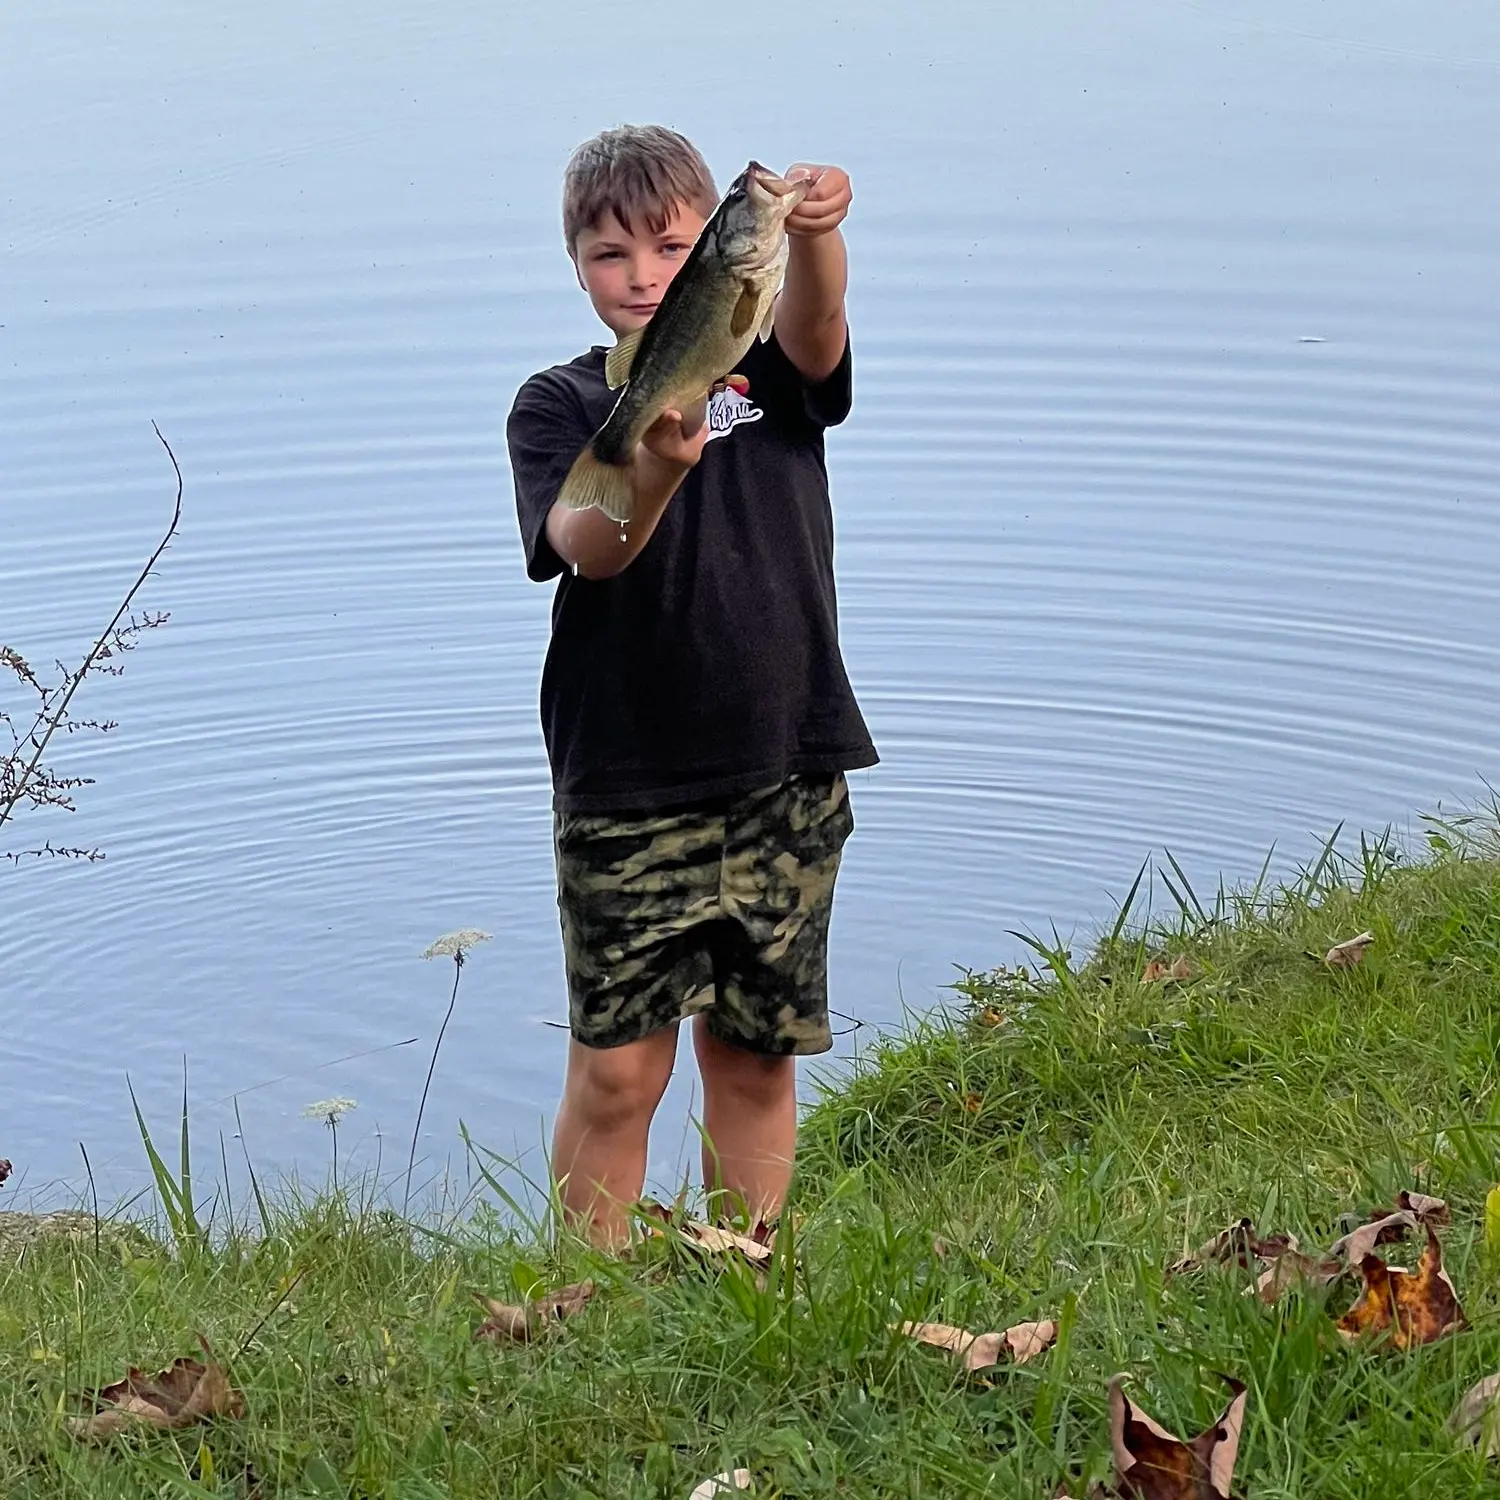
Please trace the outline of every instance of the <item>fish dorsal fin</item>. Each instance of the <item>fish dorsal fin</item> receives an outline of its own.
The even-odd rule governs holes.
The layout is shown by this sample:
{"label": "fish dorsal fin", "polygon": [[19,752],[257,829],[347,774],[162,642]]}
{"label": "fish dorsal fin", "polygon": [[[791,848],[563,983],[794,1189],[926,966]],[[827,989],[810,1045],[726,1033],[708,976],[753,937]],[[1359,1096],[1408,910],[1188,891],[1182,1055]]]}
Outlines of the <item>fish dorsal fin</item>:
{"label": "fish dorsal fin", "polygon": [[743,282],[741,293],[731,315],[730,326],[731,335],[736,338],[741,337],[753,327],[759,310],[760,293],[754,282]]}
{"label": "fish dorsal fin", "polygon": [[610,389],[618,389],[626,384],[630,376],[634,359],[645,331],[643,327],[622,336],[606,355],[605,368],[606,383]]}

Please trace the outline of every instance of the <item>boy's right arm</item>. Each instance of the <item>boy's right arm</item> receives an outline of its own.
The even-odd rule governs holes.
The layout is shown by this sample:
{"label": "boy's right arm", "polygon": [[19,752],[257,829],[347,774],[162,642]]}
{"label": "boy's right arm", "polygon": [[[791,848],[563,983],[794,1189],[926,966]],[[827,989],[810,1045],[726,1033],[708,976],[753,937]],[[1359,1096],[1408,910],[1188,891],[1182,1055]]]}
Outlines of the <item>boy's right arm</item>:
{"label": "boy's right arm", "polygon": [[698,461],[710,432],[701,410],[688,415],[669,409],[646,431],[631,460],[634,515],[626,525],[613,520],[597,509],[577,510],[554,501],[545,519],[546,540],[562,562],[586,579],[601,580],[616,576],[642,551],[686,475]]}

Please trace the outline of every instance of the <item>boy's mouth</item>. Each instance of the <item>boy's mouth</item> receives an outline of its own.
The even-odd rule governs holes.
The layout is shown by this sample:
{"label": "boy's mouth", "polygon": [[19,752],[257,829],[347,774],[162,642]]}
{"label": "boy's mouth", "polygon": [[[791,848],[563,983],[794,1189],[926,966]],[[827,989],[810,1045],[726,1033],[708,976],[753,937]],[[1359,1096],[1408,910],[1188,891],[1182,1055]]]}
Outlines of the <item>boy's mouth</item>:
{"label": "boy's mouth", "polygon": [[659,304],[651,303],[653,304],[625,304],[625,310],[631,313],[649,316],[655,312]]}

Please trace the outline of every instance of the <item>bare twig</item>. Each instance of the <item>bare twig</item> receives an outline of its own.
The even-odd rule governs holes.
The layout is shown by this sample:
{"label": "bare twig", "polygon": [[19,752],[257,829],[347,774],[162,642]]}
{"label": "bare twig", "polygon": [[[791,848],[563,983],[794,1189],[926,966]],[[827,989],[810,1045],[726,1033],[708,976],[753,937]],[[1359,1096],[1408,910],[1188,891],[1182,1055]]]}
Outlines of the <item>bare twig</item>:
{"label": "bare twig", "polygon": [[[63,667],[63,680],[53,688],[42,685],[21,656],[6,647],[0,662],[40,694],[41,703],[30,731],[24,737],[11,730],[14,758],[23,758],[30,747],[18,776],[9,779],[0,802],[0,829],[10,820],[35,777],[41,785],[40,795],[32,788],[32,799],[70,807],[67,790],[87,783],[87,778],[38,778],[38,768],[53,736],[61,729],[68,731],[80,726],[67,721],[68,705],[92,669],[116,673],[118,666],[100,666],[116,649],[129,650],[131,630],[159,624],[165,616],[149,616],[142,622],[132,621],[121,629],[137,595],[177,531],[182,511],[183,475],[170,445],[153,421],[153,430],[172,463],[177,485],[174,509],[169,526],[103,631],[99,635],[80,665],[70,673]],[[53,848],[49,845],[32,854],[78,854],[88,858],[87,852]],[[108,723],[89,726],[104,729],[114,727]]]}

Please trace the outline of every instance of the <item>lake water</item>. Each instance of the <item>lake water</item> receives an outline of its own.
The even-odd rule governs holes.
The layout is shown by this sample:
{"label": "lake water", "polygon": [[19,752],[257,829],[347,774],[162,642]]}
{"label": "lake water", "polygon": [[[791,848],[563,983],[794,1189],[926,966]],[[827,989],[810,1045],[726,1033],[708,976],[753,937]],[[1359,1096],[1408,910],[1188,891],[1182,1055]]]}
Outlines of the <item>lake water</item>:
{"label": "lake water", "polygon": [[[337,1093],[360,1101],[340,1131],[340,1157],[400,1164],[453,970],[418,960],[433,937],[468,924],[496,934],[468,965],[422,1132],[429,1172],[461,1157],[457,1126],[536,1171],[560,1075],[565,1007],[552,891],[547,776],[534,702],[550,595],[523,578],[502,428],[518,382],[602,336],[563,259],[556,210],[561,167],[578,140],[619,120],[665,120],[700,142],[722,184],[746,161],[836,160],[851,171],[856,413],[831,439],[845,653],[884,763],[853,778],[857,820],[834,919],[834,1006],[868,1025],[840,1039],[840,1056],[970,967],[1020,958],[1016,928],[1087,936],[1153,849],[1170,848],[1197,883],[1253,876],[1272,841],[1293,862],[1340,821],[1370,829],[1481,793],[1499,735],[1500,214],[1491,161],[1500,132],[1500,10],[1489,0],[1065,0],[1053,5],[763,5],[752,8],[267,3],[241,11],[170,0],[63,6],[5,8],[0,37],[0,637],[35,659],[78,657],[167,521],[173,480],[150,421],[172,442],[187,479],[181,535],[141,602],[173,618],[80,704],[121,727],[67,746],[62,764],[96,778],[74,815],[23,820],[15,836],[102,845],[107,861],[0,869],[0,1155],[14,1159],[21,1197],[66,1198],[82,1183],[81,1139],[109,1193],[142,1179],[126,1075],[157,1128],[170,1131],[186,1056],[201,1152],[236,1151],[234,1098],[257,1165],[321,1178],[330,1143],[302,1106]],[[653,1147],[653,1175],[669,1184],[691,1155],[689,1074],[677,1079]]]}

